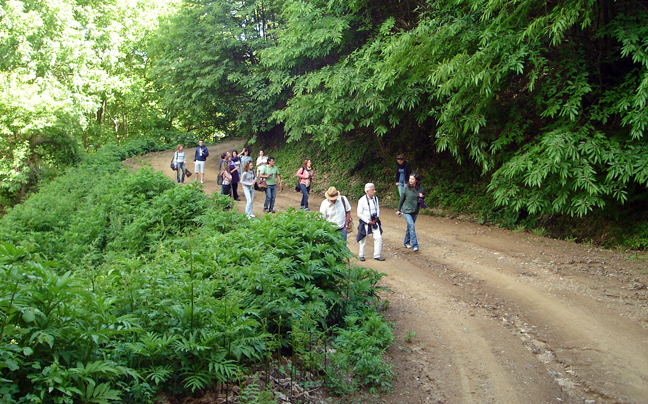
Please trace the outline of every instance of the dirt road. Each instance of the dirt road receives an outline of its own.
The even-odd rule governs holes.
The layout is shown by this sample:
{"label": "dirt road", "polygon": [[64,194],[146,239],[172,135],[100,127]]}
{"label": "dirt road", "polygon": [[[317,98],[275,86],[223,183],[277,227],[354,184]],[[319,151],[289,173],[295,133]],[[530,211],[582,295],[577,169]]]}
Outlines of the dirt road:
{"label": "dirt road", "polygon": [[[368,260],[362,264],[387,274],[381,283],[391,290],[382,296],[390,302],[386,315],[395,325],[396,342],[388,354],[398,379],[394,381],[394,393],[381,398],[387,403],[648,403],[648,261],[646,255],[638,257],[588,246],[444,218],[420,215],[416,224],[421,251],[415,252],[404,248],[402,242],[406,225],[392,210],[382,209],[381,214],[384,230],[383,262]],[[223,150],[242,146],[240,141],[209,147],[213,157],[208,161],[205,192],[220,192],[216,181],[218,155]],[[169,151],[136,158],[135,164],[151,166],[174,178],[176,174],[168,168]],[[292,191],[293,177],[288,177],[284,191],[277,194],[276,211],[299,206],[300,195]],[[254,203],[256,216],[262,217],[264,194],[257,192]],[[311,209],[318,209],[324,195],[311,195]],[[366,256],[372,257],[372,240],[367,243]],[[348,248],[357,253],[358,243],[351,241]],[[236,202],[241,212],[246,202],[241,191],[242,202]],[[193,148],[186,155],[193,156]]]}

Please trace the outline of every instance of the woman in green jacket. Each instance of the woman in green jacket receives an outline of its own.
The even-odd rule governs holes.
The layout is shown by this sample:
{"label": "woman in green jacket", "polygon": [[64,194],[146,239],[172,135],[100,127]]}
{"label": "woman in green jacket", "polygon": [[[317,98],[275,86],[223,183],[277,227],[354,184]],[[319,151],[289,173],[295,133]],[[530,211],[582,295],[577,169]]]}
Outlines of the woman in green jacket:
{"label": "woman in green jacket", "polygon": [[415,229],[415,222],[419,212],[419,198],[424,198],[424,189],[421,185],[421,179],[419,175],[413,172],[409,177],[408,183],[401,196],[397,213],[398,216],[404,216],[407,223],[407,227],[404,240],[404,244],[406,248],[411,248],[415,252],[419,250],[418,242]]}

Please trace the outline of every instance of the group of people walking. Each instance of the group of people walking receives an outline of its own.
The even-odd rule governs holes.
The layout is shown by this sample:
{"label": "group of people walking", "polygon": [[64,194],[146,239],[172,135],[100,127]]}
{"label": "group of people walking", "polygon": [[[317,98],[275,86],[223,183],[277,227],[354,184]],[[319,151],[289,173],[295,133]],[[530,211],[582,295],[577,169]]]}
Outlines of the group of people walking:
{"label": "group of people walking", "polygon": [[[240,154],[235,150],[222,153],[219,168],[218,182],[221,186],[221,193],[239,202],[238,184],[241,183],[246,200],[245,213],[250,219],[255,217],[253,210],[255,190],[265,191],[266,196],[263,207],[263,213],[275,213],[275,202],[278,188],[283,190],[281,174],[274,157],[265,155],[263,150],[259,151],[255,167],[250,149],[245,147]],[[399,154],[395,174],[395,181],[400,197],[396,214],[406,220],[406,230],[403,242],[405,247],[419,252],[419,246],[415,227],[415,223],[421,207],[425,207],[424,200],[425,193],[419,174],[413,173],[410,164]],[[368,236],[371,235],[374,241],[373,258],[379,261],[385,261],[381,254],[383,229],[380,217],[380,207],[374,183],[367,183],[364,188],[365,194],[357,202],[358,231],[356,239],[360,245],[358,254],[360,261],[365,261],[365,248]],[[328,221],[335,224],[346,243],[351,221],[351,203],[332,185],[325,193],[325,197],[320,206],[320,213]],[[306,158],[295,174],[297,182],[294,190],[301,193],[300,210],[309,211],[309,198],[315,174],[312,161]],[[205,162],[210,153],[201,140],[195,152],[194,160],[196,180],[204,183]],[[182,145],[178,145],[173,158],[177,173],[177,183],[184,183],[186,167],[186,156]]]}
{"label": "group of people walking", "polygon": [[242,185],[246,200],[245,212],[249,219],[254,218],[253,207],[254,198],[256,190],[265,191],[266,197],[264,204],[264,213],[275,213],[274,207],[277,187],[283,189],[280,171],[276,166],[274,157],[265,155],[263,150],[259,151],[259,155],[256,161],[256,171],[255,169],[250,149],[245,147],[239,157],[237,150],[227,151],[221,155],[221,161],[219,165],[219,176],[218,181],[221,186],[221,193],[230,196],[236,201],[241,201],[238,192],[238,187],[239,181]]}
{"label": "group of people walking", "polygon": [[[178,144],[172,160],[172,167],[176,172],[176,178],[178,183],[184,184],[187,172],[186,165],[186,155],[182,144]],[[202,140],[200,140],[195,152],[194,163],[195,167],[196,181],[200,181],[200,183],[204,183],[204,177],[205,163],[209,153],[207,148]]]}
{"label": "group of people walking", "polygon": [[[397,158],[396,181],[400,196],[398,208],[396,214],[400,217],[404,217],[407,225],[403,243],[405,247],[415,252],[419,251],[419,246],[415,228],[415,224],[420,208],[425,206],[424,201],[425,191],[421,183],[421,177],[412,171],[410,166],[401,154]],[[373,258],[378,261],[384,261],[382,254],[382,224],[380,218],[380,206],[374,183],[367,183],[364,188],[365,194],[357,202],[357,216],[359,220],[357,239],[359,246],[359,261],[365,261],[365,248],[368,236],[371,235],[374,241]],[[351,207],[345,197],[340,195],[339,191],[334,187],[330,187],[325,194],[325,199],[320,208],[321,214],[329,221],[337,225],[345,241],[347,240],[347,233],[351,215],[350,216]]]}

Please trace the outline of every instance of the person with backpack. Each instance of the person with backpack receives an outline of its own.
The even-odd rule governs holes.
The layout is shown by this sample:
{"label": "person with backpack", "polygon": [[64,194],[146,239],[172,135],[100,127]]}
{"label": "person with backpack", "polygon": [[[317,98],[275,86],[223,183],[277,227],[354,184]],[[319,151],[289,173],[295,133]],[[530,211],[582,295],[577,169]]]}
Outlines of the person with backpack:
{"label": "person with backpack", "polygon": [[313,178],[313,174],[312,161],[309,159],[305,159],[301,168],[297,171],[296,175],[299,179],[299,187],[302,194],[302,199],[300,204],[300,208],[306,211],[310,211],[308,203],[309,195]]}
{"label": "person with backpack", "polygon": [[349,224],[351,207],[346,197],[342,196],[338,190],[332,185],[325,193],[325,199],[320,206],[320,212],[327,221],[336,225],[342,236],[345,242],[347,241],[348,226]]}
{"label": "person with backpack", "polygon": [[419,247],[415,227],[415,223],[420,209],[419,199],[424,197],[424,189],[421,183],[421,177],[415,173],[411,173],[408,183],[400,199],[398,210],[396,213],[399,217],[403,216],[405,218],[407,225],[404,241],[404,246],[407,248],[411,248],[415,252],[419,251]]}

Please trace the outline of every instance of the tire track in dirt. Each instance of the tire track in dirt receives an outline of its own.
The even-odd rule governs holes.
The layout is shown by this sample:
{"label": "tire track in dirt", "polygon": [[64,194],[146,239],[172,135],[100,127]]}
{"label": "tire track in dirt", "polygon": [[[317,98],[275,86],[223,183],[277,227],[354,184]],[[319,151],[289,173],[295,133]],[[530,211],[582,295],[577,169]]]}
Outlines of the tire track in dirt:
{"label": "tire track in dirt", "polygon": [[[394,383],[394,392],[379,399],[387,403],[648,403],[648,306],[646,262],[628,261],[626,255],[580,245],[448,219],[420,215],[416,223],[421,252],[415,253],[402,247],[405,222],[388,209],[381,209],[384,228],[383,262],[368,260],[360,264],[388,274],[380,283],[390,289],[384,296],[390,303],[384,314],[395,324],[396,341],[388,354],[398,378]],[[220,152],[243,145],[241,140],[209,147],[213,157],[207,163],[205,192],[221,192],[215,181]],[[286,190],[278,192],[276,206],[279,212],[299,205],[300,195],[291,191],[292,178],[284,168]],[[149,165],[175,178],[167,163],[171,152],[141,156],[137,165]],[[265,195],[256,192],[254,212],[260,217]],[[311,208],[316,211],[324,196],[311,194]],[[357,254],[357,242],[349,241],[349,248]],[[237,209],[242,212],[245,200],[236,203]],[[371,240],[367,245],[369,257],[373,248]]]}

